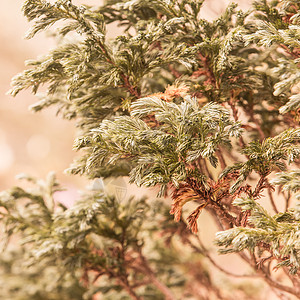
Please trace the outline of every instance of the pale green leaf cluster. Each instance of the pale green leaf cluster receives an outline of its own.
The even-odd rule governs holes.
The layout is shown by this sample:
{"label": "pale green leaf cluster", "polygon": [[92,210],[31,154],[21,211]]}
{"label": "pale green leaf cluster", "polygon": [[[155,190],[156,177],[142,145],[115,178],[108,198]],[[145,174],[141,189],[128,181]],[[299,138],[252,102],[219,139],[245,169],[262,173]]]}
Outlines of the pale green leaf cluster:
{"label": "pale green leaf cluster", "polygon": [[[289,97],[289,101],[279,109],[280,114],[284,114],[290,111],[296,111],[299,107],[299,103],[298,96],[299,90],[298,86],[300,81],[299,64],[299,60],[298,56],[300,45],[299,5],[298,1],[283,1],[279,9],[273,7],[264,0],[256,3],[256,7],[262,10],[269,18],[262,17],[264,15],[259,15],[263,19],[257,25],[257,31],[245,37],[248,43],[254,41],[259,45],[267,48],[275,44],[282,48],[282,51],[288,51],[288,56],[283,56],[278,59],[278,62],[272,70],[275,76],[280,79],[274,86],[274,95],[277,96],[283,94]],[[282,22],[283,17],[287,18],[288,22]]]}
{"label": "pale green leaf cluster", "polygon": [[[0,282],[7,279],[7,283],[3,288],[2,295],[9,295],[7,299],[21,299],[21,295],[27,299],[60,299],[59,290],[62,289],[61,295],[67,299],[92,299],[94,294],[101,293],[105,299],[127,299],[123,289],[122,280],[136,283],[137,277],[142,283],[138,293],[148,293],[148,299],[163,299],[160,292],[153,286],[142,266],[135,268],[134,261],[139,253],[147,255],[158,275],[169,285],[182,286],[185,281],[180,270],[175,270],[173,265],[166,262],[162,263],[164,255],[169,255],[175,263],[174,248],[164,249],[164,240],[148,242],[152,239],[152,234],[158,231],[158,222],[165,222],[165,225],[172,222],[163,203],[151,202],[152,211],[144,199],[137,200],[131,199],[121,204],[114,196],[105,195],[102,191],[95,190],[82,195],[81,199],[68,208],[62,204],[55,202],[55,209],[48,207],[46,190],[51,191],[51,196],[57,189],[57,183],[52,173],[46,182],[31,177],[27,178],[35,184],[30,190],[17,187],[0,194],[1,218],[2,225],[8,238],[17,233],[21,249],[19,253],[5,251],[0,260]],[[91,273],[86,278],[85,269],[92,270],[102,278],[95,286],[91,284],[95,279]],[[114,293],[119,290],[118,298]],[[19,290],[13,291],[14,287]],[[146,245],[144,238],[148,241]]]}
{"label": "pale green leaf cluster", "polygon": [[298,169],[294,169],[286,172],[277,173],[275,178],[273,179],[272,179],[271,183],[275,185],[279,185],[282,189],[284,191],[286,191],[296,193],[295,197],[299,200],[300,195],[297,193],[300,189],[300,170]]}
{"label": "pale green leaf cluster", "polygon": [[250,35],[246,36],[247,43],[254,41],[256,41],[259,46],[269,47],[275,43],[278,44],[282,44],[286,45],[289,49],[299,48],[300,44],[299,37],[300,39],[300,31],[299,26],[295,25],[291,25],[286,29],[278,29],[271,23],[261,21],[257,24],[258,28],[258,31]]}
{"label": "pale green leaf cluster", "polygon": [[245,249],[248,249],[253,252],[256,247],[262,250],[266,249],[270,250],[277,262],[277,267],[281,266],[285,266],[289,267],[291,273],[296,274],[300,266],[300,254],[299,231],[300,221],[297,212],[292,210],[285,213],[282,213],[272,216],[259,204],[255,200],[248,198],[244,198],[235,200],[234,204],[241,207],[244,211],[251,210],[251,215],[249,218],[249,223],[253,227],[238,227],[221,232],[216,233],[216,241],[217,245],[223,247],[219,251],[223,253],[239,252]]}
{"label": "pale green leaf cluster", "polygon": [[83,6],[78,7],[69,0],[61,0],[55,1],[52,5],[51,2],[42,0],[24,1],[23,9],[24,15],[27,17],[28,21],[34,21],[34,25],[26,35],[27,38],[31,38],[40,31],[48,28],[57,22],[63,20],[69,20],[72,22],[60,29],[60,33],[63,35],[75,30],[79,33],[85,33],[92,38],[102,40],[105,34],[105,30],[103,16],[97,12],[97,14],[89,11]]}
{"label": "pale green leaf cluster", "polygon": [[[218,104],[210,103],[200,108],[197,99],[187,96],[181,103],[167,102],[155,97],[141,98],[131,105],[131,116],[125,116],[119,117],[112,121],[107,120],[103,121],[99,128],[93,130],[94,134],[90,139],[80,139],[75,143],[76,148],[92,147],[92,151],[86,168],[86,172],[97,167],[112,164],[118,159],[129,159],[134,161],[135,166],[130,173],[130,180],[140,186],[154,186],[158,184],[162,186],[161,195],[170,181],[177,188],[180,182],[184,181],[191,171],[189,164],[195,163],[200,159],[208,160],[214,168],[219,163],[215,153],[221,146],[231,147],[231,137],[240,137],[241,131],[240,124],[231,120],[228,110]],[[152,114],[160,125],[156,128],[152,128],[142,119]]]}
{"label": "pale green leaf cluster", "polygon": [[225,169],[220,176],[223,177],[229,173],[238,170],[240,175],[235,183],[230,189],[234,192],[247,178],[253,171],[264,177],[268,176],[274,170],[286,170],[286,162],[290,164],[298,158],[300,154],[300,149],[299,145],[300,137],[300,129],[289,129],[276,136],[267,138],[263,142],[253,141],[243,148],[242,153],[246,155],[248,159],[246,162],[238,163]]}
{"label": "pale green leaf cluster", "polygon": [[4,299],[20,300],[25,299],[39,300],[43,299],[48,300],[56,300],[60,299],[71,300],[81,300],[83,299],[90,300],[92,297],[84,297],[88,290],[80,284],[78,273],[73,271],[71,272],[66,271],[64,266],[57,263],[53,263],[52,259],[40,261],[37,263],[29,265],[28,261],[28,254],[25,249],[15,249],[1,254],[0,263],[0,282],[2,287],[1,292],[1,297]]}
{"label": "pale green leaf cluster", "polygon": [[[265,102],[261,101],[263,96],[267,101],[274,101],[272,82],[266,82],[265,75],[256,69],[263,63],[274,64],[269,56],[262,61],[256,46],[250,45],[245,48],[245,37],[253,32],[253,26],[245,20],[250,12],[243,12],[234,4],[230,5],[221,16],[211,22],[201,18],[199,14],[203,1],[150,1],[109,1],[102,7],[76,6],[70,1],[57,1],[52,4],[46,1],[25,1],[23,9],[28,19],[34,23],[33,33],[46,29],[55,24],[57,35],[60,40],[58,47],[39,59],[28,61],[29,68],[14,78],[12,84],[11,94],[15,95],[24,89],[31,89],[36,94],[42,85],[47,88],[46,93],[38,95],[42,99],[31,107],[35,112],[55,104],[58,113],[69,119],[76,119],[78,125],[88,137],[90,129],[97,128],[102,120],[109,119],[128,114],[130,103],[141,97],[158,92],[162,92],[168,84],[180,82],[188,86],[191,94],[200,93],[209,101],[220,103],[227,102],[237,90],[240,98],[238,104],[247,111],[253,111],[253,106],[259,113],[264,113],[263,130],[272,130],[278,123],[278,112],[266,113]],[[134,165],[123,160],[110,167],[91,169],[88,176],[92,177],[128,174]],[[129,28],[125,35],[119,36],[112,40],[106,38],[106,25],[115,21]],[[83,173],[89,167],[91,152],[78,158],[69,170],[74,174]],[[208,69],[202,74],[195,76],[202,68]]]}

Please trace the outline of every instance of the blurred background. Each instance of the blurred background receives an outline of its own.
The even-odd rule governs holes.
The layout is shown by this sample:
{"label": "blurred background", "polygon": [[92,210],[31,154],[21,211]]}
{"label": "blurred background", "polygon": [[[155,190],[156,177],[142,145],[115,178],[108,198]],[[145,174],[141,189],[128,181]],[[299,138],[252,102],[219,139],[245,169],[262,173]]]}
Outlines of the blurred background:
{"label": "blurred background", "polygon": [[25,68],[24,61],[45,53],[53,46],[53,42],[42,34],[36,38],[31,40],[25,40],[23,37],[30,26],[21,11],[23,0],[7,0],[1,2],[0,18],[1,22],[0,31],[0,190],[10,187],[16,183],[15,179],[15,175],[25,172],[38,177],[44,177],[50,171],[55,170],[59,178],[68,183],[82,180],[63,175],[63,170],[67,168],[72,161],[74,154],[72,151],[72,146],[74,135],[74,124],[68,122],[56,117],[54,110],[49,110],[36,115],[28,110],[28,106],[34,103],[38,99],[28,92],[22,92],[15,98],[5,94],[10,88],[11,78]]}

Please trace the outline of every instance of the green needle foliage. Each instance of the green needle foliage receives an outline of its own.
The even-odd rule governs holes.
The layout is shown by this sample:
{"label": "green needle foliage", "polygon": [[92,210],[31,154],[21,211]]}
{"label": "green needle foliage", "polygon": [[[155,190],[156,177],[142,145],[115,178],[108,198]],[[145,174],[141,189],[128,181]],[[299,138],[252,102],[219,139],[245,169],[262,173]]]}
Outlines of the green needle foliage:
{"label": "green needle foliage", "polygon": [[[102,6],[74,5],[71,0],[28,0],[23,3],[23,13],[33,25],[26,37],[31,38],[41,31],[50,30],[57,41],[57,47],[35,60],[28,61],[26,70],[13,78],[10,94],[15,96],[22,90],[29,89],[40,98],[31,108],[35,113],[53,105],[63,118],[75,120],[79,133],[73,148],[81,153],[67,171],[72,174],[80,174],[96,181],[100,178],[128,176],[130,183],[155,189],[159,199],[120,199],[95,187],[83,193],[69,208],[58,202],[55,195],[62,190],[52,174],[44,181],[23,175],[33,185],[32,189],[15,187],[0,194],[0,211],[3,252],[0,259],[0,281],[3,287],[1,293],[5,299],[94,299],[168,299],[266,299],[259,286],[249,282],[249,277],[257,278],[264,288],[281,299],[300,298],[300,208],[299,202],[300,180],[299,162],[300,150],[299,112],[300,106],[300,0],[254,1],[248,11],[241,11],[236,4],[232,4],[212,22],[201,17],[202,0],[136,0],[130,1],[106,0]],[[221,254],[236,255],[241,261],[239,269],[229,270],[214,259],[217,247]],[[107,39],[108,24],[118,24],[124,34]],[[203,231],[217,231],[214,245],[203,239]],[[204,224],[200,215],[204,210],[209,221]]]}
{"label": "green needle foliage", "polygon": [[[150,186],[161,185],[160,196],[167,188],[168,182],[177,187],[194,173],[203,180],[203,175],[195,173],[192,165],[201,158],[207,159],[213,167],[217,166],[218,160],[215,153],[219,145],[231,147],[230,136],[240,136],[240,125],[230,120],[229,112],[220,105],[211,103],[207,104],[200,109],[197,100],[188,96],[178,105],[172,102],[167,102],[157,98],[142,98],[131,105],[131,116],[116,117],[114,121],[104,120],[99,129],[93,129],[94,134],[91,139],[79,139],[74,146],[78,149],[85,147],[92,147],[93,156],[89,158],[86,168],[87,173],[98,165],[103,166],[111,164],[120,159],[133,160],[135,166],[130,173],[130,180],[140,186]],[[159,129],[153,130],[142,118],[154,113],[156,120],[159,124]],[[187,163],[192,166],[188,170]]]}
{"label": "green needle foliage", "polygon": [[280,213],[273,216],[270,216],[267,211],[254,200],[249,198],[247,199],[243,198],[235,201],[234,204],[241,207],[243,211],[251,210],[251,215],[248,220],[249,224],[253,226],[252,228],[244,227],[238,227],[230,229],[226,231],[217,233],[216,237],[218,246],[225,246],[225,248],[221,248],[219,252],[224,253],[239,252],[245,249],[247,249],[254,253],[255,247],[261,248],[262,252],[267,248],[279,262],[274,268],[285,266],[289,267],[289,271],[294,275],[297,273],[300,266],[299,261],[299,212],[292,210],[284,213]]}

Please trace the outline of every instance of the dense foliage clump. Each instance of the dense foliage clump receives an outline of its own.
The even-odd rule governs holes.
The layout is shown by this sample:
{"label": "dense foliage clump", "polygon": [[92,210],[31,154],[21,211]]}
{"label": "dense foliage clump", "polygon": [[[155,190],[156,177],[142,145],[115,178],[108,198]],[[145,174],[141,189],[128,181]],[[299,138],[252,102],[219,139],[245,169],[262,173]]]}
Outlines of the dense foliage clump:
{"label": "dense foliage clump", "polygon": [[[75,120],[80,132],[73,147],[81,154],[67,171],[72,174],[80,174],[92,179],[125,176],[138,186],[157,187],[158,199],[119,199],[96,188],[86,191],[74,205],[67,207],[55,200],[55,193],[61,189],[52,173],[45,182],[25,176],[35,187],[29,190],[16,187],[0,194],[3,253],[1,257],[0,282],[4,282],[2,295],[7,299],[231,299],[236,296],[246,299],[265,299],[261,284],[283,300],[288,296],[300,298],[300,208],[299,204],[300,176],[299,166],[300,144],[299,114],[300,104],[300,5],[298,0],[254,1],[250,10],[244,12],[233,3],[215,20],[209,21],[199,15],[204,1],[192,0],[117,1],[108,0],[101,6],[75,5],[69,0],[29,0],[24,2],[23,13],[34,24],[26,37],[31,38],[41,31],[53,28],[58,42],[57,47],[38,59],[27,62],[28,68],[12,80],[11,94],[15,96],[24,89],[31,89],[35,95],[42,87],[46,91],[31,108],[35,112],[55,105],[59,116]],[[218,263],[208,243],[200,238],[204,226],[217,229],[215,244],[221,254],[234,253],[241,261],[241,267],[234,273]],[[113,39],[107,39],[107,24],[118,23],[124,33]],[[209,222],[202,226],[200,214],[205,211],[209,214]],[[9,245],[11,241],[21,243],[16,251]],[[255,286],[248,278],[259,278],[261,283]]]}

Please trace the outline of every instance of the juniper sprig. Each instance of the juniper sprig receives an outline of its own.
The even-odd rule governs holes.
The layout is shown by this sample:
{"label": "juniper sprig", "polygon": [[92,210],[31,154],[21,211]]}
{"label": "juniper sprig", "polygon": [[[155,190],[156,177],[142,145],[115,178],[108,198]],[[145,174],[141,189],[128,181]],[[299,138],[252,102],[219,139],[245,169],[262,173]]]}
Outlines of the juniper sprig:
{"label": "juniper sprig", "polygon": [[[261,299],[265,297],[256,284],[252,285],[247,278],[257,278],[264,288],[283,300],[290,296],[300,298],[299,268],[300,264],[299,225],[299,162],[300,6],[297,0],[268,1],[256,0],[248,11],[241,11],[236,4],[230,4],[215,20],[209,21],[200,15],[204,1],[192,0],[106,0],[102,6],[74,5],[71,0],[24,0],[23,13],[33,25],[26,38],[31,38],[42,31],[51,30],[57,41],[57,47],[36,59],[27,62],[27,69],[13,78],[10,94],[15,96],[27,88],[39,96],[39,101],[30,107],[35,113],[53,105],[63,118],[75,120],[79,132],[74,145],[79,154],[67,171],[72,174],[80,174],[94,180],[128,176],[131,183],[156,190],[160,199],[145,199],[141,197],[122,199],[96,188],[87,191],[69,208],[57,201],[55,195],[62,190],[52,174],[44,181],[25,176],[33,185],[33,189],[15,187],[0,194],[0,212],[3,252],[0,262],[0,282],[5,282],[2,293],[8,299],[181,299],[231,299],[236,296],[245,299]],[[239,269],[231,271],[216,260],[214,250],[217,246],[220,253],[235,255],[244,262]],[[113,23],[120,25],[122,34],[108,39],[107,26]],[[216,230],[215,245],[211,248],[204,234]],[[243,282],[240,287],[226,277],[240,278]],[[17,244],[18,250],[10,249]]]}

